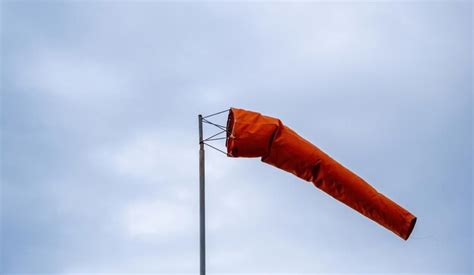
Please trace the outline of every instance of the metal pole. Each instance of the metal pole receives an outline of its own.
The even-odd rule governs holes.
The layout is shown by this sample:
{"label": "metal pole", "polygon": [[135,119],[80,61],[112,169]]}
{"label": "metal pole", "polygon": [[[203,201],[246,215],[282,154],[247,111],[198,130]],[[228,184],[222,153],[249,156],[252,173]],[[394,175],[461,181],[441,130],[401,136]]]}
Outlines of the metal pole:
{"label": "metal pole", "polygon": [[200,146],[199,153],[199,177],[200,181],[199,188],[200,217],[200,275],[206,275],[206,268],[205,263],[206,265],[205,257],[206,259],[205,248],[205,155],[203,139],[203,119],[202,115],[198,115],[199,123],[199,142]]}

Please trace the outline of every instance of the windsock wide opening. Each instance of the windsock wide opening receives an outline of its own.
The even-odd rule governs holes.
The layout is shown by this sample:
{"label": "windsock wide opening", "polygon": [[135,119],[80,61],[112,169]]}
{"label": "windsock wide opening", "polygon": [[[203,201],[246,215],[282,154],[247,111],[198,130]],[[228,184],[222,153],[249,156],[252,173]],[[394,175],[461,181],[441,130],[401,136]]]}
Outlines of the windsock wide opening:
{"label": "windsock wide opening", "polygon": [[234,108],[230,108],[227,124],[227,133],[226,144],[228,157],[261,157],[267,155],[269,151],[273,136],[279,127],[281,122],[276,118],[265,116],[259,113],[241,109]]}
{"label": "windsock wide opening", "polygon": [[233,110],[232,106],[229,110],[229,111],[226,128],[226,140],[225,145],[227,149],[227,156],[228,156],[232,157],[233,155],[231,154],[230,145],[231,139],[233,136],[233,129],[234,117]]}

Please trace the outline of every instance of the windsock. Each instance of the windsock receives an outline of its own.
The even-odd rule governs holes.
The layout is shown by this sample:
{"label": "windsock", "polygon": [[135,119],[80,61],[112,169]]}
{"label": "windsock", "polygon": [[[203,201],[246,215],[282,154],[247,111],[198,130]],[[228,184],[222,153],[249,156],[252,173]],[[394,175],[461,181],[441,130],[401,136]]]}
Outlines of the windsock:
{"label": "windsock", "polygon": [[300,178],[313,183],[317,187],[336,199],[395,233],[403,239],[407,240],[415,225],[417,218],[412,214],[379,192],[361,178],[333,159],[314,145],[283,124],[279,119],[263,115],[259,113],[235,108],[231,108],[228,115],[226,144],[228,157],[261,157],[262,161],[293,174]]}

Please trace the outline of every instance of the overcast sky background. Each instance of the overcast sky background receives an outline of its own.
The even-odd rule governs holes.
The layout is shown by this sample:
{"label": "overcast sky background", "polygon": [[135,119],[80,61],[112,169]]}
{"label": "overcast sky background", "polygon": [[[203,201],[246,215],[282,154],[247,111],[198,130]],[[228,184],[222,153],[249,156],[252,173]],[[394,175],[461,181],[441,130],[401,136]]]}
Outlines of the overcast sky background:
{"label": "overcast sky background", "polygon": [[[81,1],[71,2],[2,1],[1,8],[1,273],[199,273],[198,199],[198,141],[197,114],[217,112],[231,106],[250,109],[275,116],[416,215],[419,219],[410,240],[403,240],[300,179],[253,159],[230,159],[215,151],[207,150],[207,256],[209,273],[300,273],[351,272],[471,273],[473,252],[472,155],[472,2],[451,2],[253,3],[182,2],[178,3]],[[206,134],[214,134],[214,129],[206,127]]]}

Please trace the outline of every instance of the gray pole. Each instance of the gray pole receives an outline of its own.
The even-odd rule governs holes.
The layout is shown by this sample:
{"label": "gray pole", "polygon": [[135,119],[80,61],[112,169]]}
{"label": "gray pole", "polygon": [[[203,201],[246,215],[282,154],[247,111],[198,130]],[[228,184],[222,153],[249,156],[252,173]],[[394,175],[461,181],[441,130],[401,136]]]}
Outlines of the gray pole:
{"label": "gray pole", "polygon": [[200,215],[200,275],[206,275],[206,268],[205,263],[206,265],[205,257],[206,259],[205,248],[205,153],[204,149],[203,136],[202,115],[199,115],[199,142],[200,146],[199,153],[199,177],[200,181],[199,190]]}

